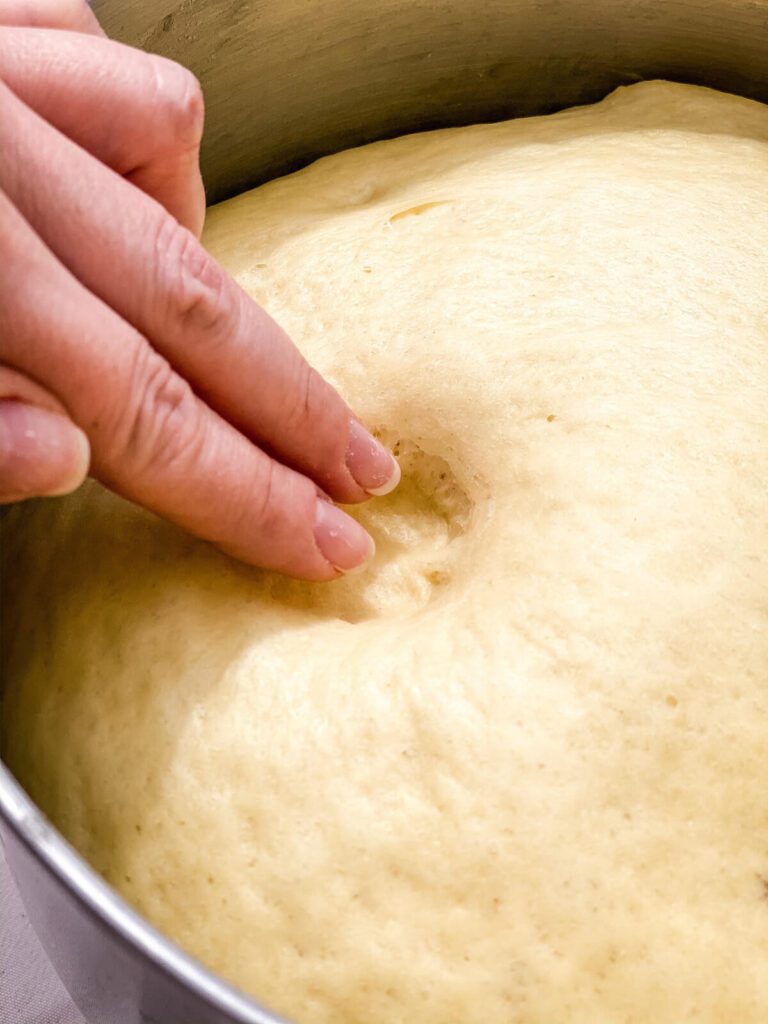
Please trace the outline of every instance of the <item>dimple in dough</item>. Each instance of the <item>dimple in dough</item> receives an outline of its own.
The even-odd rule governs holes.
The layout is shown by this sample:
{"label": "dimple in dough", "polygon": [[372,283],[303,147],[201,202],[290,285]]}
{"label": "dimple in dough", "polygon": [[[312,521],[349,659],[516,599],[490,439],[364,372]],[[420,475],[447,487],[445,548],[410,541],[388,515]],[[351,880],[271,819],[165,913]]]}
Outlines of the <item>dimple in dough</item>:
{"label": "dimple in dough", "polygon": [[331,585],[306,585],[247,569],[92,485],[70,498],[14,509],[6,523],[5,756],[31,793],[87,858],[158,926],[222,974],[300,1024],[763,1024],[768,1018],[768,271],[768,107],[683,84],[645,83],[619,90],[600,104],[547,117],[409,136],[333,156],[210,211],[206,243],[401,455],[404,479],[400,490],[357,511],[379,545],[373,571]]}

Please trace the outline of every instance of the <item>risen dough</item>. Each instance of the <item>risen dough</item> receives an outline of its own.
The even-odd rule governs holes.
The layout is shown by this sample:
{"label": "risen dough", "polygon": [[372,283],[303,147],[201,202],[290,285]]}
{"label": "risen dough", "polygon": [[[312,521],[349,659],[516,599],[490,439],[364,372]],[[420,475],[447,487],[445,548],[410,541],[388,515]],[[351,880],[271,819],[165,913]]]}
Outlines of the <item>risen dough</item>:
{"label": "risen dough", "polygon": [[255,573],[92,486],[72,498],[15,509],[4,545],[7,584],[5,753],[12,768],[73,843],[156,924],[229,978],[304,1024],[667,1024],[768,1021],[768,667],[766,481],[768,477],[768,108],[743,99],[680,85],[648,83],[621,90],[598,105],[543,118],[412,136],[334,156],[211,211],[206,238],[212,250],[401,453],[405,480],[399,492],[358,511],[378,542],[378,562],[369,574],[322,587]]}

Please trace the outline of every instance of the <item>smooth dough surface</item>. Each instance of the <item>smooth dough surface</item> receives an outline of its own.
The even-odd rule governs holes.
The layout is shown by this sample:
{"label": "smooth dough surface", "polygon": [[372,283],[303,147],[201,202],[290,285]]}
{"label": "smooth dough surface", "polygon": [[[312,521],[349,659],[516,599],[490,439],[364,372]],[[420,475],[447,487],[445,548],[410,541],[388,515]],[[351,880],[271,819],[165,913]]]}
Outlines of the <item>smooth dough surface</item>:
{"label": "smooth dough surface", "polygon": [[416,135],[339,154],[210,211],[206,243],[401,455],[404,479],[399,491],[358,511],[379,545],[374,570],[338,583],[312,586],[253,571],[91,485],[73,497],[16,508],[5,522],[5,757],[35,798],[90,861],[162,930],[268,1005],[302,1024],[766,1024],[768,1003],[768,107],[690,86],[642,82],[597,104],[548,117]]}

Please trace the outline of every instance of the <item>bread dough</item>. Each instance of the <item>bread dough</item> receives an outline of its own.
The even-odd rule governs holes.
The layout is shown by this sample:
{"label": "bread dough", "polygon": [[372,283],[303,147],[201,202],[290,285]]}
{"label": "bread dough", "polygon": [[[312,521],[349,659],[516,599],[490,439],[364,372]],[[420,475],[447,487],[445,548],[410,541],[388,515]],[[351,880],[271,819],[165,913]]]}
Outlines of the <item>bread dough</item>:
{"label": "bread dough", "polygon": [[16,507],[5,522],[5,757],[31,794],[98,870],[168,935],[268,1005],[304,1024],[680,1024],[683,1020],[748,1024],[768,1020],[768,524],[768,107],[683,84],[645,83],[619,90],[600,104],[540,118],[414,135],[333,156],[210,211],[206,243],[401,455],[401,489],[356,511],[379,545],[373,570],[337,583],[313,586],[250,570],[90,484],[71,498]]}

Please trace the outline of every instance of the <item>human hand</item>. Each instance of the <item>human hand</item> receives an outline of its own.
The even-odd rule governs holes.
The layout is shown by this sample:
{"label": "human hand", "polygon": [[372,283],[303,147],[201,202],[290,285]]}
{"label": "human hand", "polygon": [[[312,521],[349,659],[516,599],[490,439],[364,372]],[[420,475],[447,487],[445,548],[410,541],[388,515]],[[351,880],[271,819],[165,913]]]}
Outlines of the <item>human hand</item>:
{"label": "human hand", "polygon": [[334,389],[309,366],[279,326],[239,288],[198,242],[206,204],[197,162],[204,108],[197,80],[177,64],[107,40],[89,9],[77,0],[0,0],[0,502],[68,492],[79,485],[89,470],[106,485],[247,562],[311,580],[329,580],[366,562],[373,548],[366,531],[329,500],[353,503],[392,489],[400,477],[395,460],[364,428]]}

